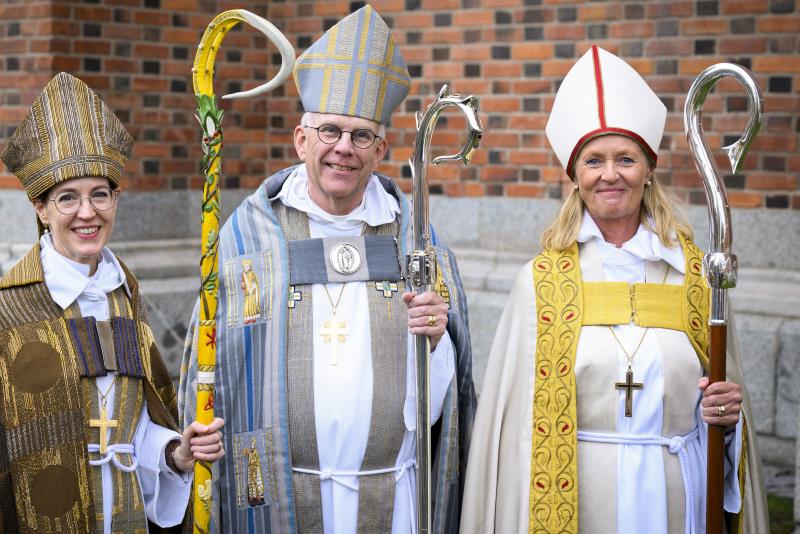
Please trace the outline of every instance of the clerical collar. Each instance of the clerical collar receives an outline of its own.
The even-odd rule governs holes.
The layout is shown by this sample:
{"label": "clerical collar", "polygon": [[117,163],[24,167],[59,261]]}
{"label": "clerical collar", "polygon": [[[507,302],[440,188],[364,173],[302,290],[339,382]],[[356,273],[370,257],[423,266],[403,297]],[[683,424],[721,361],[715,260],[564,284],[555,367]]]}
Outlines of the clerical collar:
{"label": "clerical collar", "polygon": [[635,235],[619,248],[610,243],[606,242],[598,226],[589,213],[584,211],[577,241],[583,243],[594,239],[602,256],[602,262],[606,265],[612,265],[621,266],[634,265],[642,261],[665,261],[674,269],[681,273],[685,273],[685,260],[681,246],[669,247],[662,244],[657,234],[640,224]]}
{"label": "clerical collar", "polygon": [[123,285],[130,296],[130,291],[122,268],[115,256],[107,247],[102,247],[96,271],[93,275],[89,276],[90,266],[69,259],[60,254],[53,245],[51,234],[44,234],[40,239],[41,257],[46,285],[53,299],[62,309],[66,309],[81,296],[89,300],[99,300],[104,299],[106,294]]}
{"label": "clerical collar", "polygon": [[401,211],[397,200],[382,187],[378,178],[375,174],[371,175],[361,202],[356,208],[346,215],[339,216],[328,213],[314,202],[308,194],[308,178],[306,165],[302,164],[297,166],[286,180],[276,198],[282,201],[285,205],[307,213],[312,221],[333,225],[341,228],[350,226],[359,227],[364,223],[373,227],[392,222]]}

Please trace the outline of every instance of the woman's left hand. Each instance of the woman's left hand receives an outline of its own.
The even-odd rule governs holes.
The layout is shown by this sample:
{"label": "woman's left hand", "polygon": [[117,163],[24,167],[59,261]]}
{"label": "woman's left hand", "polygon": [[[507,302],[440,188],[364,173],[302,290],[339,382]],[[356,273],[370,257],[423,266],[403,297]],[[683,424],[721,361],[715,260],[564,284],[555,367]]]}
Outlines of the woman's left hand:
{"label": "woman's left hand", "polygon": [[703,398],[701,403],[703,419],[706,423],[721,426],[732,426],[737,424],[740,417],[742,398],[741,388],[739,384],[721,381],[710,385],[708,377],[701,377],[697,386],[703,393]]}
{"label": "woman's left hand", "polygon": [[204,425],[195,420],[184,431],[181,437],[181,443],[173,453],[173,458],[177,467],[184,472],[192,471],[196,460],[213,462],[222,458],[225,454],[222,443],[223,437],[221,430],[224,425],[223,419],[217,417],[208,425]]}

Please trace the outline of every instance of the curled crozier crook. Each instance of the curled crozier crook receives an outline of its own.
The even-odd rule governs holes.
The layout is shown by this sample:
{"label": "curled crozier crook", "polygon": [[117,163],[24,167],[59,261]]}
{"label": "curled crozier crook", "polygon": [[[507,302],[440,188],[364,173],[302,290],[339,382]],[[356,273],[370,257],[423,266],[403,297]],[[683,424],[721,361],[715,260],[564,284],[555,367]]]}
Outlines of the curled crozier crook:
{"label": "curled crozier crook", "polygon": [[[458,107],[467,119],[468,138],[457,154],[438,157],[431,162],[435,165],[450,160],[460,160],[468,164],[482,137],[482,130],[477,111],[477,99],[473,96],[462,97],[451,93],[448,86],[444,85],[436,98],[423,113],[417,113],[417,130],[411,162],[412,176],[413,246],[408,263],[408,276],[411,288],[418,294],[432,290],[437,277],[437,267],[436,254],[431,244],[428,205],[428,185],[426,172],[432,134],[441,113],[448,107]],[[430,388],[430,346],[428,336],[415,335],[416,388],[417,398],[416,440],[417,530],[418,534],[430,534],[432,517],[431,496],[431,479]]]}
{"label": "curled crozier crook", "polygon": [[[705,188],[709,212],[710,241],[709,248],[703,259],[703,268],[711,294],[708,332],[709,336],[707,376],[710,384],[726,380],[727,327],[728,319],[727,290],[736,286],[737,268],[736,256],[731,253],[732,236],[730,211],[724,183],[703,135],[701,120],[701,110],[706,97],[720,79],[731,76],[745,86],[748,93],[750,117],[745,133],[738,141],[725,148],[729,158],[733,172],[737,172],[743,163],[743,159],[760,127],[762,104],[761,92],[748,70],[734,64],[718,64],[710,67],[700,74],[690,88],[685,107],[684,124],[690,148]],[[706,534],[722,534],[724,530],[724,427],[717,424],[707,424]]]}
{"label": "curled crozier crook", "polygon": [[[238,9],[224,12],[215,17],[205,30],[198,47],[193,68],[193,85],[197,102],[197,119],[203,131],[201,165],[203,176],[203,191],[201,211],[201,273],[199,317],[196,331],[197,365],[196,420],[207,425],[214,419],[214,381],[216,362],[216,316],[219,282],[217,257],[220,220],[220,185],[223,131],[221,126],[223,111],[218,107],[213,88],[214,63],[223,39],[229,30],[241,22],[247,22],[259,30],[281,50],[282,65],[277,75],[270,81],[252,90],[236,93],[222,98],[237,98],[263,94],[284,82],[293,70],[295,55],[291,44],[271,23],[248,11]],[[211,465],[204,461],[196,461],[194,470],[193,533],[204,534],[209,531],[212,494]]]}
{"label": "curled crozier crook", "polygon": [[[437,165],[447,161],[456,160],[464,161],[465,166],[469,163],[482,138],[483,132],[477,110],[478,101],[474,95],[464,96],[453,94],[446,83],[441,89],[437,97],[423,113],[418,112],[416,116],[417,133],[410,162],[412,173],[412,201],[414,209],[415,249],[425,249],[430,242],[418,242],[417,237],[428,236],[428,201],[427,162]],[[436,157],[431,161],[429,152],[432,135],[441,113],[449,107],[458,107],[467,120],[468,138],[457,154]]]}
{"label": "curled crozier crook", "polygon": [[720,289],[735,287],[737,272],[736,256],[731,253],[732,236],[730,212],[724,182],[710,150],[705,140],[702,125],[702,107],[708,94],[720,80],[726,77],[732,77],[745,87],[749,103],[750,117],[744,133],[737,142],[722,148],[726,151],[733,173],[738,172],[741,168],[748,150],[760,128],[763,99],[761,92],[751,73],[747,69],[735,64],[721,63],[709,67],[699,75],[692,85],[687,96],[684,113],[684,124],[689,146],[702,179],[706,193],[709,211],[710,248],[704,259],[704,269],[710,287]]}
{"label": "curled crozier crook", "polygon": [[278,48],[282,60],[280,69],[273,79],[255,88],[222,96],[223,99],[231,99],[251,97],[267,93],[284,82],[291,74],[295,60],[295,52],[292,46],[285,36],[271,23],[265,19],[246,10],[239,9],[222,12],[210,22],[199,44],[194,68],[192,69],[195,93],[213,95],[213,89],[212,85],[216,55],[226,34],[240,22],[246,22],[261,32]]}

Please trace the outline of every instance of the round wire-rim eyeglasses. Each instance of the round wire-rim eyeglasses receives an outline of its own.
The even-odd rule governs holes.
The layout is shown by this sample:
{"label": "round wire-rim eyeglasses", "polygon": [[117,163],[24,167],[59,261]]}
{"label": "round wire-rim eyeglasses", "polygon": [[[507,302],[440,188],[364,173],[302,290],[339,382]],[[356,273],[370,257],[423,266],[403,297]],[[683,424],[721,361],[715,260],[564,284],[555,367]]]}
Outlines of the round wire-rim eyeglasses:
{"label": "round wire-rim eyeglasses", "polygon": [[56,210],[65,215],[70,215],[78,212],[83,204],[83,199],[86,198],[94,209],[98,211],[107,211],[111,209],[115,206],[118,195],[118,191],[107,187],[103,187],[92,191],[89,195],[81,195],[72,191],[65,191],[58,194],[53,198],[48,200],[54,203]]}
{"label": "round wire-rim eyeglasses", "polygon": [[354,146],[361,149],[367,149],[374,145],[375,141],[381,137],[367,128],[360,128],[353,130],[344,130],[333,124],[323,124],[318,127],[304,124],[303,128],[310,128],[316,130],[319,140],[325,144],[332,145],[338,143],[343,133],[349,133]]}

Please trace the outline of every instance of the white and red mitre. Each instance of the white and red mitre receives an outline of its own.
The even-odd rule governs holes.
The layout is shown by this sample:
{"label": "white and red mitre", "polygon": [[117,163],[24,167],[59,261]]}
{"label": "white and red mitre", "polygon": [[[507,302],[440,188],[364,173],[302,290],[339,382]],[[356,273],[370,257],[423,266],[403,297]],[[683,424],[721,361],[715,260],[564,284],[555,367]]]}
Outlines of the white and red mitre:
{"label": "white and red mitre", "polygon": [[592,46],[577,62],[567,74],[558,90],[546,129],[546,135],[558,158],[570,177],[574,176],[573,168],[575,160],[582,146],[592,138],[607,134],[621,134],[636,140],[655,163],[664,129],[667,111],[666,107],[638,73],[627,63],[618,57],[596,46]]}

